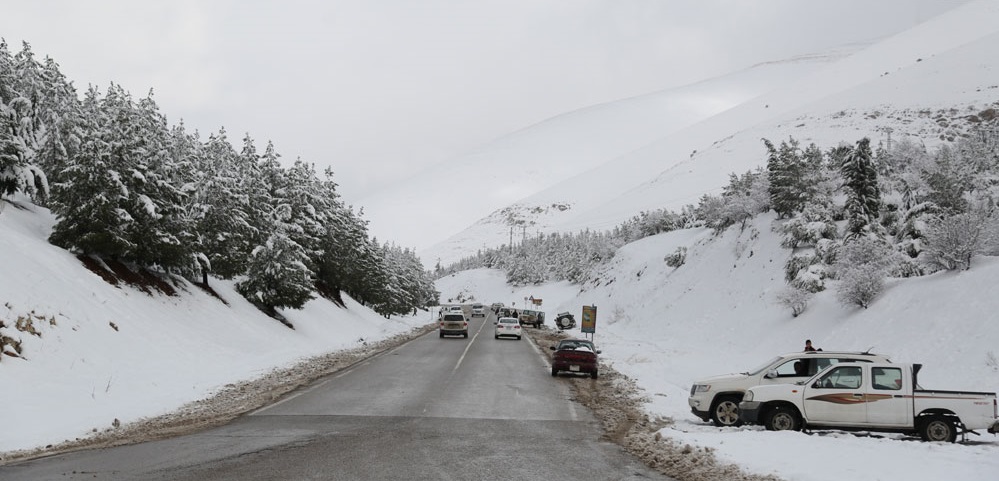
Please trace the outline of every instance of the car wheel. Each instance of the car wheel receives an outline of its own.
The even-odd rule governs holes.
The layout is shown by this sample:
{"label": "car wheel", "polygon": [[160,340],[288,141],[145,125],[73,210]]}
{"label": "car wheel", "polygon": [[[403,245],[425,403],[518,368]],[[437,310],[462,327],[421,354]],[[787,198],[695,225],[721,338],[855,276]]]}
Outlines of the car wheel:
{"label": "car wheel", "polygon": [[495,335],[494,336],[495,339],[499,339],[501,337],[497,334]]}
{"label": "car wheel", "polygon": [[711,418],[715,425],[719,427],[732,427],[741,425],[741,421],[739,417],[739,411],[738,404],[741,400],[735,396],[721,396],[714,404],[711,411]]}
{"label": "car wheel", "polygon": [[595,369],[595,371],[591,372],[590,377],[593,379],[597,379],[598,377],[598,373]]}
{"label": "car wheel", "polygon": [[552,367],[551,374],[553,377],[557,376],[558,372],[558,370],[554,367]]}
{"label": "car wheel", "polygon": [[463,337],[467,339],[468,338],[468,334],[466,331],[464,334],[463,332]]}
{"label": "car wheel", "polygon": [[517,340],[521,340],[522,337],[521,336],[517,336],[516,338]]}
{"label": "car wheel", "polygon": [[444,338],[444,333],[442,332],[440,332],[439,335],[440,338]]}
{"label": "car wheel", "polygon": [[778,406],[767,412],[764,418],[764,425],[767,430],[774,431],[801,430],[801,418],[796,409],[790,407]]}
{"label": "car wheel", "polygon": [[921,424],[920,435],[924,441],[935,442],[954,442],[956,439],[957,430],[954,422],[950,421],[947,417],[941,416],[933,416],[926,420]]}

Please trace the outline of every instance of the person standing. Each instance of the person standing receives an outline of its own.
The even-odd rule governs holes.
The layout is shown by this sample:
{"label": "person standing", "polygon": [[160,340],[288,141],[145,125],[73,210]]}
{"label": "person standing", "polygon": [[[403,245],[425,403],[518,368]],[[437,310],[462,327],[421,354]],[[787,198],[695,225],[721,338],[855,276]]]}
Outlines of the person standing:
{"label": "person standing", "polygon": [[809,339],[805,341],[805,345],[804,350],[806,352],[812,351],[816,351],[816,348],[813,347],[812,343],[813,342]]}

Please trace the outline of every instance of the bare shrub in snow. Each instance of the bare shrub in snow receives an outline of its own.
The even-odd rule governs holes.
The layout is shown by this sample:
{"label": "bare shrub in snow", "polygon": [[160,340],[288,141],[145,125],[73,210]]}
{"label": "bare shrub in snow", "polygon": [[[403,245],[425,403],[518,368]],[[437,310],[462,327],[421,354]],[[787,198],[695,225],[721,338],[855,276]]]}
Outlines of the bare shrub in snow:
{"label": "bare shrub in snow", "polygon": [[675,252],[666,256],[664,260],[669,267],[677,268],[681,266],[685,263],[687,251],[687,247],[678,247]]}
{"label": "bare shrub in snow", "polygon": [[966,270],[970,268],[972,257],[977,254],[985,253],[994,249],[996,228],[994,224],[999,220],[994,213],[980,209],[971,212],[937,218],[929,222],[925,231],[926,243],[922,260],[932,269],[957,270]]}
{"label": "bare shrub in snow", "polygon": [[881,292],[884,286],[884,271],[874,265],[864,265],[845,270],[840,273],[840,281],[836,288],[837,298],[843,305],[857,305],[866,309],[870,304]]}
{"label": "bare shrub in snow", "polygon": [[898,263],[898,254],[886,243],[880,239],[869,237],[860,237],[853,241],[845,243],[840,249],[834,269],[836,276],[840,281],[836,288],[837,298],[840,302],[846,305],[857,305],[866,309],[874,298],[883,290],[884,279]]}
{"label": "bare shrub in snow", "polygon": [[777,301],[783,306],[792,309],[792,317],[798,317],[807,307],[809,301],[814,294],[805,289],[791,286],[777,294]]}

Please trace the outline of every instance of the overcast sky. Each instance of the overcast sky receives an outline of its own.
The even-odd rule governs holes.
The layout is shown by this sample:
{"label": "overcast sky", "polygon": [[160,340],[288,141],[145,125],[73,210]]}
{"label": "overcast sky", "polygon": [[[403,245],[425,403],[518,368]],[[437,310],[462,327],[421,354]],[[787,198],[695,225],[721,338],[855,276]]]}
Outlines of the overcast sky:
{"label": "overcast sky", "polygon": [[366,194],[499,136],[569,110],[693,82],[768,61],[857,40],[869,40],[925,20],[967,0],[279,0],[104,0],[0,0],[0,32],[15,53],[26,40],[38,57],[52,56],[82,95],[89,83],[105,88],[113,80],[140,98],[153,88],[154,98],[172,125],[182,120],[204,137],[224,126],[235,144],[248,132],[261,149],[271,139],[288,164],[298,156],[322,169],[332,165],[346,200],[354,204]]}

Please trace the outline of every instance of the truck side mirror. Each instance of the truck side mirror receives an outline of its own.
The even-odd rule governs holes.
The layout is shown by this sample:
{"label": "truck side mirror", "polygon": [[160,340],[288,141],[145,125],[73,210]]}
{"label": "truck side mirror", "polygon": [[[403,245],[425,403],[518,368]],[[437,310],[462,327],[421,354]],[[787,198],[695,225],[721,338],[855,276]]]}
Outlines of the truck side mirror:
{"label": "truck side mirror", "polygon": [[778,377],[779,376],[777,370],[774,369],[769,371],[766,373],[765,378],[769,379],[773,379]]}

